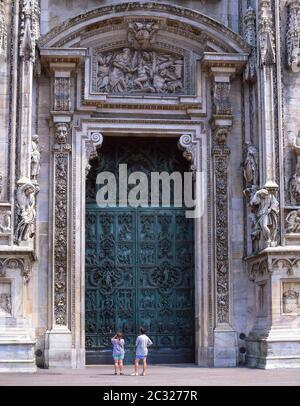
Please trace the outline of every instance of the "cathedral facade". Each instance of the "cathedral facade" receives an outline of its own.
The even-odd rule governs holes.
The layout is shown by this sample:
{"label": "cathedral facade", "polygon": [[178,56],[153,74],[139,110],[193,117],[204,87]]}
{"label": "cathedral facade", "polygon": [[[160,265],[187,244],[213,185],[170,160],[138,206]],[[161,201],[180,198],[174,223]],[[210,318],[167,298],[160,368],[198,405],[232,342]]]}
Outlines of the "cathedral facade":
{"label": "cathedral facade", "polygon": [[[127,349],[127,363],[132,361],[136,336],[141,326],[145,327],[154,344],[151,353],[152,363],[194,363],[203,367],[234,367],[241,364],[259,368],[279,368],[300,367],[300,119],[300,0],[159,0],[155,1],[85,0],[0,0],[0,371],[34,372],[38,368],[82,368],[86,365],[111,362],[110,338],[119,330],[124,333]],[[115,207],[99,207],[96,202],[98,174],[109,171],[119,177],[119,195],[123,188],[118,169],[126,163],[129,174],[135,171],[147,173],[160,172],[192,173],[196,198],[202,201],[201,215],[190,220],[174,202],[168,207],[143,205],[132,207],[116,203]],[[200,189],[196,173],[204,175]]]}

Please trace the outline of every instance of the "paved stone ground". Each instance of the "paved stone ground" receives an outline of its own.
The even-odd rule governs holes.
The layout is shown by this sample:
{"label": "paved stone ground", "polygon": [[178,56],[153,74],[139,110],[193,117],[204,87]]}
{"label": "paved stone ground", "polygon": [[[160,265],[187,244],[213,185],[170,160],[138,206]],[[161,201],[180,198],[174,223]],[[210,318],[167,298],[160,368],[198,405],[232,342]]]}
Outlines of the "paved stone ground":
{"label": "paved stone ground", "polygon": [[132,371],[131,367],[126,367],[125,376],[114,376],[112,367],[108,366],[90,366],[82,370],[39,370],[37,374],[0,374],[0,386],[65,386],[146,386],[188,386],[219,385],[223,386],[232,385],[236,386],[245,385],[289,386],[293,385],[300,386],[300,369],[266,370],[259,370],[243,368],[225,369],[213,369],[199,368],[193,365],[170,365],[166,366],[150,366],[147,377],[133,377],[129,375]]}

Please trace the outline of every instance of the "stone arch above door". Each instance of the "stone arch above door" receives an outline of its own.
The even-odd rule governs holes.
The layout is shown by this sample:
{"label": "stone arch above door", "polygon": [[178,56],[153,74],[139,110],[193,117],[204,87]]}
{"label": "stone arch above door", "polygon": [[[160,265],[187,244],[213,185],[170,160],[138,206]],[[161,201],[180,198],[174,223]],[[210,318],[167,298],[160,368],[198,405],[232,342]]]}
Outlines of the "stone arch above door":
{"label": "stone arch above door", "polygon": [[[200,60],[204,68],[217,61],[221,63],[240,68],[245,64],[250,48],[241,37],[220,23],[198,12],[181,7],[155,2],[128,2],[94,9],[69,20],[42,37],[40,42],[42,58],[53,60],[80,61],[84,69],[80,69],[77,85],[82,87],[81,98],[76,103],[78,108],[85,109],[92,105],[93,107],[135,105],[140,109],[144,107],[156,108],[192,108],[203,109],[205,94]],[[162,96],[167,99],[162,101]]]}

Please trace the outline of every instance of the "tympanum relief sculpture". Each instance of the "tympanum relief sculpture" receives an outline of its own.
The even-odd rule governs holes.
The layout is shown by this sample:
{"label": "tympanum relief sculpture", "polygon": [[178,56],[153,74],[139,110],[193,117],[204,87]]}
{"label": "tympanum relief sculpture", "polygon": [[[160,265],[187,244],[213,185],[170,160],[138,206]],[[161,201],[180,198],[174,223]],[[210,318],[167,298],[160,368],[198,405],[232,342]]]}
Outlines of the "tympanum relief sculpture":
{"label": "tympanum relief sculpture", "polygon": [[119,93],[127,92],[131,93],[135,92],[140,93],[177,93],[183,90],[183,75],[184,65],[182,57],[155,51],[150,51],[134,50],[130,48],[124,48],[116,51],[100,53],[97,54],[97,80],[94,91],[100,92]]}
{"label": "tympanum relief sculpture", "polygon": [[128,36],[127,38],[129,46],[103,52],[99,49],[94,49],[94,70],[96,70],[96,77],[94,81],[93,88],[94,92],[121,93],[180,93],[184,88],[184,58],[180,55],[154,49],[156,34],[159,29],[159,25],[153,21],[136,21],[128,23]]}

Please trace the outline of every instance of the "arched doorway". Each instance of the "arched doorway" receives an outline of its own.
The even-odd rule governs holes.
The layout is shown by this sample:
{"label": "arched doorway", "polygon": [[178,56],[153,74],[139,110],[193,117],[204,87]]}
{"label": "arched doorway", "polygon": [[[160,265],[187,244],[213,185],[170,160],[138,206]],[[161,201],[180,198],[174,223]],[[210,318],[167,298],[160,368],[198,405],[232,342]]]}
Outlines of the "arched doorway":
{"label": "arched doorway", "polygon": [[127,164],[128,174],[138,171],[145,173],[149,179],[151,172],[189,172],[189,165],[178,149],[176,138],[107,137],[104,142],[98,159],[94,161],[87,180],[86,213],[86,352],[87,364],[111,363],[111,337],[119,330],[124,333],[126,342],[126,362],[132,362],[134,357],[134,345],[140,326],[146,327],[154,345],[150,354],[149,360],[155,363],[166,363],[195,362],[194,297],[194,229],[193,220],[185,218],[185,209],[176,207],[172,198],[170,207],[119,207],[99,208],[96,203],[96,178],[99,173],[106,171],[114,173],[118,179],[119,164]]}

